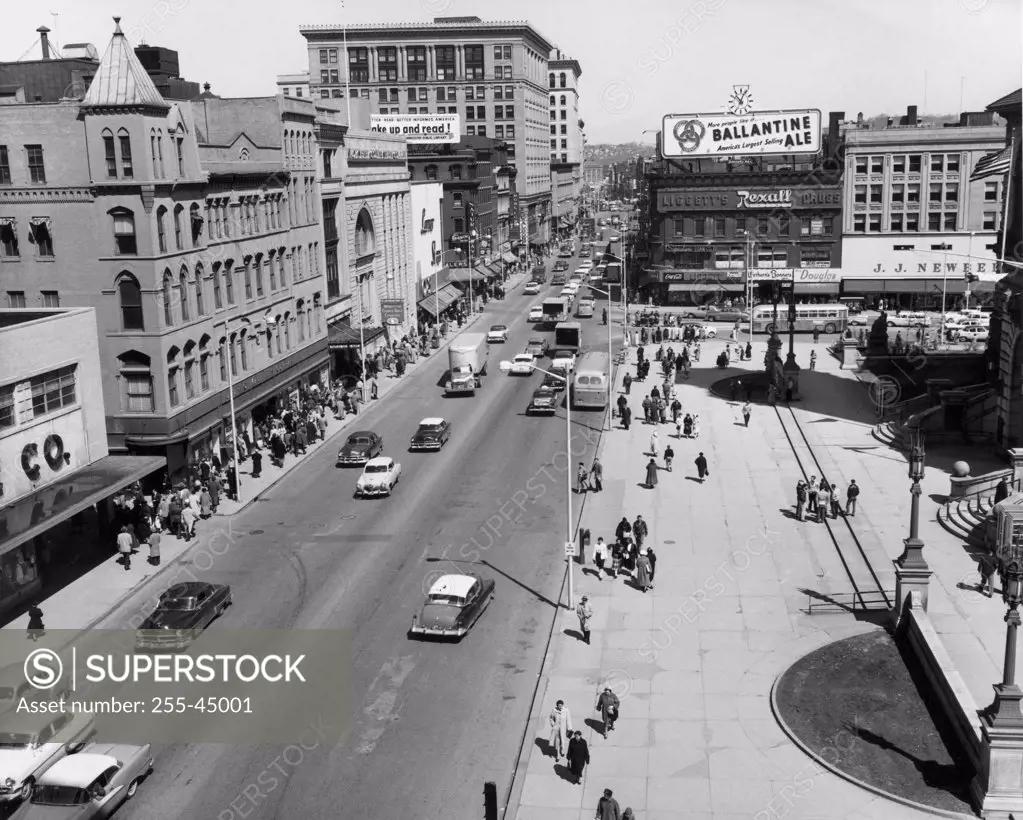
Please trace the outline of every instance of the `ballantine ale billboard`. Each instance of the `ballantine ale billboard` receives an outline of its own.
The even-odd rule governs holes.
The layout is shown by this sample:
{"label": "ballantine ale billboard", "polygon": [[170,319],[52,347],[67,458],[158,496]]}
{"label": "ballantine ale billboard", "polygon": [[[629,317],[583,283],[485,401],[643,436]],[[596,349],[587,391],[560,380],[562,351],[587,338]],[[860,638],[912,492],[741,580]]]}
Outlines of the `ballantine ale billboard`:
{"label": "ballantine ale billboard", "polygon": [[667,115],[663,118],[661,146],[665,158],[721,157],[778,154],[815,153],[821,150],[821,128],[822,116],[820,110],[808,110],[752,112],[744,115],[728,114],[699,114]]}

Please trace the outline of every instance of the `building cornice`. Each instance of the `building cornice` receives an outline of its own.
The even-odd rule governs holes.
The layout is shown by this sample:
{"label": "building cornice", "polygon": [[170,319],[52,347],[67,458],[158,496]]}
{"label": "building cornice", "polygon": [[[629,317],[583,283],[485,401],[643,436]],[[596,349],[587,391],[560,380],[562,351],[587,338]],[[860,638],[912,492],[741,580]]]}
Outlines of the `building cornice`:
{"label": "building cornice", "polygon": [[1000,126],[987,126],[939,128],[896,128],[873,131],[868,130],[848,132],[843,136],[847,153],[855,153],[860,150],[868,150],[887,147],[919,146],[922,151],[925,147],[952,145],[965,145],[972,144],[982,149],[994,144],[1005,145],[1005,127]]}
{"label": "building cornice", "polygon": [[97,191],[93,187],[18,188],[0,187],[0,204],[69,203],[89,203],[95,201]]}
{"label": "building cornice", "polygon": [[299,26],[299,33],[309,41],[320,43],[347,40],[351,43],[399,37],[406,39],[412,38],[426,41],[449,40],[465,42],[475,34],[481,39],[491,39],[495,36],[521,36],[527,41],[531,41],[537,50],[549,54],[554,46],[527,21],[483,21],[479,22],[456,22],[446,23],[424,22],[377,23],[355,24],[343,28],[334,24],[306,25]]}

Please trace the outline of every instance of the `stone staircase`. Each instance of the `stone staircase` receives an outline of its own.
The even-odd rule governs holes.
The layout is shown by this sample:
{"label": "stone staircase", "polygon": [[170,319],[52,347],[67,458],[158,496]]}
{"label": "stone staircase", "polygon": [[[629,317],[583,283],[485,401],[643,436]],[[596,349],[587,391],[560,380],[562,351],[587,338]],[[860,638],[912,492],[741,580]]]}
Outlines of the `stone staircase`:
{"label": "stone staircase", "polygon": [[987,493],[974,495],[945,503],[938,508],[937,518],[942,527],[951,534],[973,547],[984,548],[986,544],[985,532],[987,521],[991,514],[994,506],[994,491]]}
{"label": "stone staircase", "polygon": [[883,422],[873,426],[871,432],[872,436],[878,441],[888,447],[901,451],[906,451],[906,447],[903,426],[901,422],[894,420]]}

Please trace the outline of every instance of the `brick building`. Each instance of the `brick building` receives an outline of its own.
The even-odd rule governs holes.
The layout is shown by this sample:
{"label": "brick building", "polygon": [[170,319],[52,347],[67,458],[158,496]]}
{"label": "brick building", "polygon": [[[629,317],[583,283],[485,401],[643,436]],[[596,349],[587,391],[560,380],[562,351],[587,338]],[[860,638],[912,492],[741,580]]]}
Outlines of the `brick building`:
{"label": "brick building", "polygon": [[552,206],[552,231],[555,236],[562,237],[569,235],[574,229],[582,207],[581,194],[583,179],[583,159],[584,139],[579,111],[579,80],[582,74],[580,63],[558,50],[549,63],[548,79],[550,111],[550,150]]}

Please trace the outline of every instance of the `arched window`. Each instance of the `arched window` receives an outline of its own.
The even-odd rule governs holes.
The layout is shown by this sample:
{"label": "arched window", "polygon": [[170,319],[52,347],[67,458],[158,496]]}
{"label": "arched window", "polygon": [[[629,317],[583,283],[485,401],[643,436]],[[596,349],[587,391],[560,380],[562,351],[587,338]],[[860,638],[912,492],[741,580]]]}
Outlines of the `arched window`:
{"label": "arched window", "polygon": [[225,384],[228,380],[227,361],[227,337],[223,337],[219,340],[218,347],[218,353],[220,377],[220,382]]}
{"label": "arched window", "polygon": [[239,333],[239,344],[241,360],[241,366],[243,371],[248,371],[247,350],[247,344],[248,340],[246,330],[242,329]]}
{"label": "arched window", "polygon": [[242,161],[247,161],[249,158],[249,151],[247,147],[242,147],[239,152],[239,159]]}
{"label": "arched window", "polygon": [[176,250],[183,250],[182,227],[183,205],[177,204],[174,209],[173,215],[175,238]]}
{"label": "arched window", "polygon": [[125,178],[133,178],[134,174],[130,136],[127,130],[122,128],[118,132],[118,139],[121,157],[121,164],[122,176]]}
{"label": "arched window", "polygon": [[151,129],[150,137],[151,143],[152,166],[153,176],[155,178],[159,178],[159,172],[157,150],[157,141],[155,129]]}
{"label": "arched window", "polygon": [[278,314],[274,327],[274,334],[276,338],[276,349],[279,356],[282,352],[282,317]]}
{"label": "arched window", "polygon": [[268,325],[265,331],[265,338],[268,358],[274,358],[273,338],[274,330],[273,326]]}
{"label": "arched window", "polygon": [[166,326],[170,327],[174,325],[173,310],[174,295],[173,292],[173,278],[170,270],[165,270],[162,282],[162,296],[164,311],[164,321]]}
{"label": "arched window", "polygon": [[564,106],[565,105],[567,104],[567,99],[566,95],[561,95],[560,98],[560,105]]}
{"label": "arched window", "polygon": [[566,73],[562,72],[561,74],[560,72],[560,87],[562,88],[566,88]]}
{"label": "arched window", "polygon": [[200,392],[205,392],[210,389],[209,368],[209,361],[210,355],[209,344],[211,340],[208,335],[203,335],[200,340],[199,347]]}
{"label": "arched window", "polygon": [[305,341],[304,306],[304,300],[300,299],[296,301],[297,331],[298,343],[301,344]]}
{"label": "arched window", "polygon": [[263,255],[258,253],[255,257],[254,268],[255,274],[256,294],[257,298],[263,296]]}
{"label": "arched window", "polygon": [[195,341],[189,341],[184,348],[184,378],[185,396],[186,400],[194,399],[196,394],[195,387],[195,368],[196,364],[195,355]]}
{"label": "arched window", "polygon": [[108,128],[102,131],[106,169],[108,178],[117,178],[117,161],[115,141],[113,133]]}
{"label": "arched window", "polygon": [[206,312],[204,303],[203,282],[204,269],[201,263],[196,265],[194,285],[196,300],[196,310],[197,316],[204,316]]}
{"label": "arched window", "polygon": [[359,257],[374,253],[375,249],[375,234],[372,219],[369,213],[366,209],[362,209],[357,219],[355,234],[355,242],[356,256]]}
{"label": "arched window", "polygon": [[555,95],[550,95],[550,105],[553,106],[556,104],[556,99]]}
{"label": "arched window", "polygon": [[244,286],[245,294],[245,298],[250,301],[253,297],[252,290],[251,272],[252,258],[246,256],[243,262]]}
{"label": "arched window", "polygon": [[179,290],[178,294],[181,304],[181,313],[182,321],[187,323],[190,319],[189,302],[187,288],[187,270],[183,266],[179,274]]}
{"label": "arched window", "polygon": [[292,320],[290,314],[291,313],[285,313],[283,318],[284,340],[284,346],[286,350],[290,350],[291,348],[290,324]]}
{"label": "arched window", "polygon": [[166,234],[166,224],[167,208],[161,205],[157,210],[156,216],[157,220],[158,248],[160,253],[164,253],[167,251]]}
{"label": "arched window", "polygon": [[556,86],[555,74],[550,72],[549,77],[549,87],[551,88],[555,88]]}
{"label": "arched window", "polygon": [[157,136],[157,156],[159,168],[159,177],[164,178],[165,176],[163,154],[162,147],[162,132],[158,131]]}
{"label": "arched window", "polygon": [[110,212],[113,222],[113,230],[116,255],[138,255],[134,216],[132,212],[126,209],[115,209]]}
{"label": "arched window", "polygon": [[277,280],[275,262],[275,250],[268,251],[267,266],[269,278],[270,291],[273,292],[277,290]]}
{"label": "arched window", "polygon": [[219,310],[223,308],[223,301],[222,297],[220,272],[221,262],[215,262],[212,267],[212,277],[215,309]]}
{"label": "arched window", "polygon": [[285,259],[286,249],[282,247],[278,251],[277,258],[279,279],[281,288],[285,288],[287,286],[285,268]]}
{"label": "arched window", "polygon": [[204,220],[199,207],[198,203],[193,203],[190,208],[189,216],[191,239],[193,248],[199,247],[203,230]]}
{"label": "arched window", "polygon": [[168,400],[170,407],[175,407],[180,404],[179,381],[180,362],[179,360],[180,350],[175,346],[168,351],[167,360]]}
{"label": "arched window", "polygon": [[228,259],[223,266],[223,272],[225,292],[228,305],[235,305],[233,285],[234,271],[234,259]]}
{"label": "arched window", "polygon": [[236,377],[238,373],[236,354],[237,340],[237,334],[232,333],[230,337],[229,346],[230,371],[232,377]]}
{"label": "arched window", "polygon": [[141,289],[137,279],[129,273],[122,273],[117,280],[117,285],[122,323],[122,330],[129,331],[144,331],[144,318],[143,314]]}
{"label": "arched window", "polygon": [[123,411],[127,413],[153,413],[155,408],[151,367],[151,361],[149,357],[137,351],[132,350],[118,355],[122,406]]}

